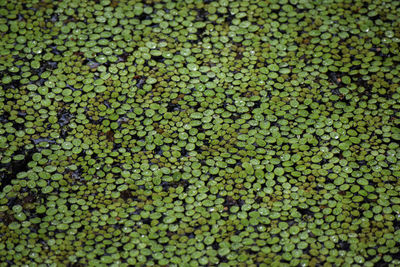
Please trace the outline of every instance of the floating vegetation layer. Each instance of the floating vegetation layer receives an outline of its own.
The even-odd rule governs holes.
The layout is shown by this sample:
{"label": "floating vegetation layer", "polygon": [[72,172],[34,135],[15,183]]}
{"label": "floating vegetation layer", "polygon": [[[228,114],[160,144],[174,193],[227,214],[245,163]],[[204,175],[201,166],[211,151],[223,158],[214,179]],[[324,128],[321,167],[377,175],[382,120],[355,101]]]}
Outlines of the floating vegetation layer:
{"label": "floating vegetation layer", "polygon": [[324,0],[174,1],[0,0],[0,265],[63,266],[111,265],[116,266],[332,266],[384,266],[390,263],[400,267],[400,130],[399,126],[400,90],[400,2],[379,0]]}

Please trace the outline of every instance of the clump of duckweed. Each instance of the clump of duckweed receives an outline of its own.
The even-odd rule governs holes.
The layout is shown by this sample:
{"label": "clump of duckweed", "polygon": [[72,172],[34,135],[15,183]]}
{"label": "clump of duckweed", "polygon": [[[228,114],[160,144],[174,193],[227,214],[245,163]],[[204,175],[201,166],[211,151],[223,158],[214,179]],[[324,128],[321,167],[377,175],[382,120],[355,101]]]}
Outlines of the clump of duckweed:
{"label": "clump of duckweed", "polygon": [[400,1],[338,1],[278,0],[218,1],[188,0],[182,1],[92,0],[52,1],[0,0],[0,266],[47,265],[73,266],[100,265],[127,266],[289,266],[342,265],[363,266],[400,265],[400,117],[400,52]]}

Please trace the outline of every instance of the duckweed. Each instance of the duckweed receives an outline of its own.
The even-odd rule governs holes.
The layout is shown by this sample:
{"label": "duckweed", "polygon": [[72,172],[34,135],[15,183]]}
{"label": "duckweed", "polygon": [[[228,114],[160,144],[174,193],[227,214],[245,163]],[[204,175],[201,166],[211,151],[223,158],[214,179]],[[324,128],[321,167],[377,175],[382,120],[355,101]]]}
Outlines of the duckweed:
{"label": "duckweed", "polygon": [[398,1],[317,1],[299,0],[209,1],[204,0],[166,1],[111,0],[33,1],[2,0],[0,7],[0,266],[44,265],[77,266],[113,265],[124,266],[192,266],[207,265],[230,266],[399,265],[400,229],[400,117],[400,63],[400,5]]}

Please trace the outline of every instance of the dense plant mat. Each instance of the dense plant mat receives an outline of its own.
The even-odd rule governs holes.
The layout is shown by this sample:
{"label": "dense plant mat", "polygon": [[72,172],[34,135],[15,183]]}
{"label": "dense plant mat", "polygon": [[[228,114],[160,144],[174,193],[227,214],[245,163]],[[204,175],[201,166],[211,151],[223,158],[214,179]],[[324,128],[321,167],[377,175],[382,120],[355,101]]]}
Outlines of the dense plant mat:
{"label": "dense plant mat", "polygon": [[400,266],[400,131],[399,127],[400,87],[400,1],[377,0],[302,0],[172,1],[0,0],[0,266],[141,266],[375,266]]}

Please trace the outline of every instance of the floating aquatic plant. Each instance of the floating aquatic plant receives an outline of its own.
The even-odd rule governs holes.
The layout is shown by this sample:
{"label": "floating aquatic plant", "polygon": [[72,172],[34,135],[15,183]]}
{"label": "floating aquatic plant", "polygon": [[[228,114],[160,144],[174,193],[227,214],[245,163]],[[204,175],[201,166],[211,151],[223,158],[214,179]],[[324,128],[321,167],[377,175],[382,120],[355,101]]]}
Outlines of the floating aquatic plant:
{"label": "floating aquatic plant", "polygon": [[400,176],[399,79],[400,6],[398,1],[318,1],[296,0],[207,1],[199,0],[173,1],[85,1],[0,1],[0,266],[27,265],[197,266],[201,265],[246,266],[352,265],[357,266],[399,265],[400,233]]}

